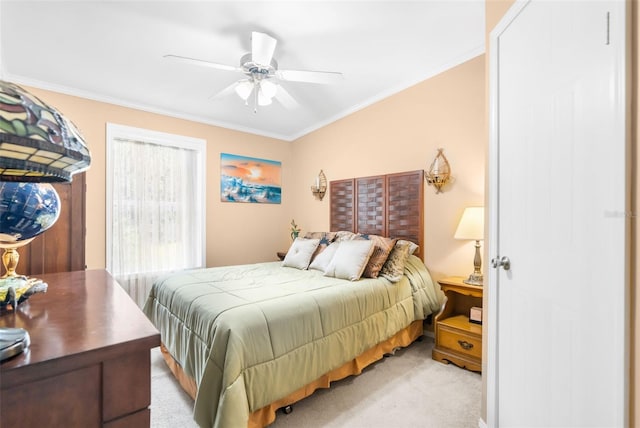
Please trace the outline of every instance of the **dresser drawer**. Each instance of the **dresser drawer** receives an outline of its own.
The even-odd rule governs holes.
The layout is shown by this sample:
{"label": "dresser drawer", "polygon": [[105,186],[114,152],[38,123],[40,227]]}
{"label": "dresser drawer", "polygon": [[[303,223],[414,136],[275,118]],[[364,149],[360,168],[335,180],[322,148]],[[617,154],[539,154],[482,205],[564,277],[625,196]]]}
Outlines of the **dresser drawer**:
{"label": "dresser drawer", "polygon": [[104,421],[110,421],[147,408],[151,403],[150,378],[150,355],[149,350],[133,352],[127,355],[112,359],[103,362],[103,381],[102,408]]}
{"label": "dresser drawer", "polygon": [[447,348],[456,352],[480,359],[482,355],[482,339],[481,337],[449,326],[444,323],[438,323],[437,345],[438,347]]}

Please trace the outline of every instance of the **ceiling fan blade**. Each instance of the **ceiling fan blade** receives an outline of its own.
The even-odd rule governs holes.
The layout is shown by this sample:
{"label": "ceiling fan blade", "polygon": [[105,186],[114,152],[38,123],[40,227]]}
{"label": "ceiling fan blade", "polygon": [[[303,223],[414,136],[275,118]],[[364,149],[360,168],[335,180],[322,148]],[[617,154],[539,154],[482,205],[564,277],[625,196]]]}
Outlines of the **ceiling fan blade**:
{"label": "ceiling fan blade", "polygon": [[270,65],[277,43],[276,39],[264,33],[256,32],[252,32],[251,42],[252,44],[252,61],[257,64],[266,66]]}
{"label": "ceiling fan blade", "polygon": [[282,85],[278,85],[277,90],[275,97],[285,108],[290,109],[294,109],[300,106],[298,103],[291,95],[288,91],[286,91]]}
{"label": "ceiling fan blade", "polygon": [[343,80],[343,74],[339,72],[312,71],[294,70],[277,70],[276,73],[277,77],[283,80],[289,81],[314,83],[325,84],[331,84],[339,82]]}
{"label": "ceiling fan blade", "polygon": [[241,82],[239,81],[233,83],[216,93],[211,95],[208,99],[213,99],[222,98],[234,93],[235,91],[236,86]]}
{"label": "ceiling fan blade", "polygon": [[164,55],[164,58],[181,61],[184,62],[201,66],[204,66],[216,69],[224,70],[229,71],[240,71],[239,67],[222,64],[201,60],[193,58],[175,55],[167,54],[169,55]]}

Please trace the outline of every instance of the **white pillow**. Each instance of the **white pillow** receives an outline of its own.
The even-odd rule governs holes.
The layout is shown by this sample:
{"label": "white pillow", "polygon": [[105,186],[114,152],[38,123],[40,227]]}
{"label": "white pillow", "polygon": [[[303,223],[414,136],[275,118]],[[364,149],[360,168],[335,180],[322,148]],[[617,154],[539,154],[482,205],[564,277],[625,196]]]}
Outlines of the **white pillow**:
{"label": "white pillow", "polygon": [[325,272],[325,276],[331,276],[352,281],[359,280],[374,249],[374,242],[370,240],[354,240],[352,241],[341,241],[330,263]]}
{"label": "white pillow", "polygon": [[312,239],[296,238],[289,249],[282,263],[282,266],[291,267],[299,269],[307,269],[311,260],[313,254],[319,244],[320,239]]}
{"label": "white pillow", "polygon": [[325,272],[327,269],[340,243],[338,242],[334,242],[326,247],[322,252],[315,257],[309,266],[309,269],[313,269],[318,270]]}

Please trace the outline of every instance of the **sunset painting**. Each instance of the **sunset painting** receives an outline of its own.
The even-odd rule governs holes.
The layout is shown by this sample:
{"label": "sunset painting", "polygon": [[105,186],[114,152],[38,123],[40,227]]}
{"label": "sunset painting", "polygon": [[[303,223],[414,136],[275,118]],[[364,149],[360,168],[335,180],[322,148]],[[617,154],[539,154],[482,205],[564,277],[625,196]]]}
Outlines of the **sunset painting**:
{"label": "sunset painting", "polygon": [[281,162],[229,154],[221,153],[221,201],[228,202],[265,203],[281,204]]}

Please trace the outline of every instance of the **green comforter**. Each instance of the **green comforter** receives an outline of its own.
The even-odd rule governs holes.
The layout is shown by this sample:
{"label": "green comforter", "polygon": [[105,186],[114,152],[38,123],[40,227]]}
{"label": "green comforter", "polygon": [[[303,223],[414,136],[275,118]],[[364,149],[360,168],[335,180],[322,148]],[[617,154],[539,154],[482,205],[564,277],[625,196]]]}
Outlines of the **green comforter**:
{"label": "green comforter", "polygon": [[156,282],[143,310],[160,332],[164,345],[186,373],[196,380],[198,391],[194,408],[194,418],[201,427],[246,427],[249,414],[289,394],[359,355],[368,349],[392,336],[415,320],[420,320],[439,309],[443,296],[420,259],[411,255],[401,281],[392,283],[385,279],[364,279],[354,282],[323,276],[322,272],[282,267],[279,262],[223,267],[186,271],[164,277]]}

